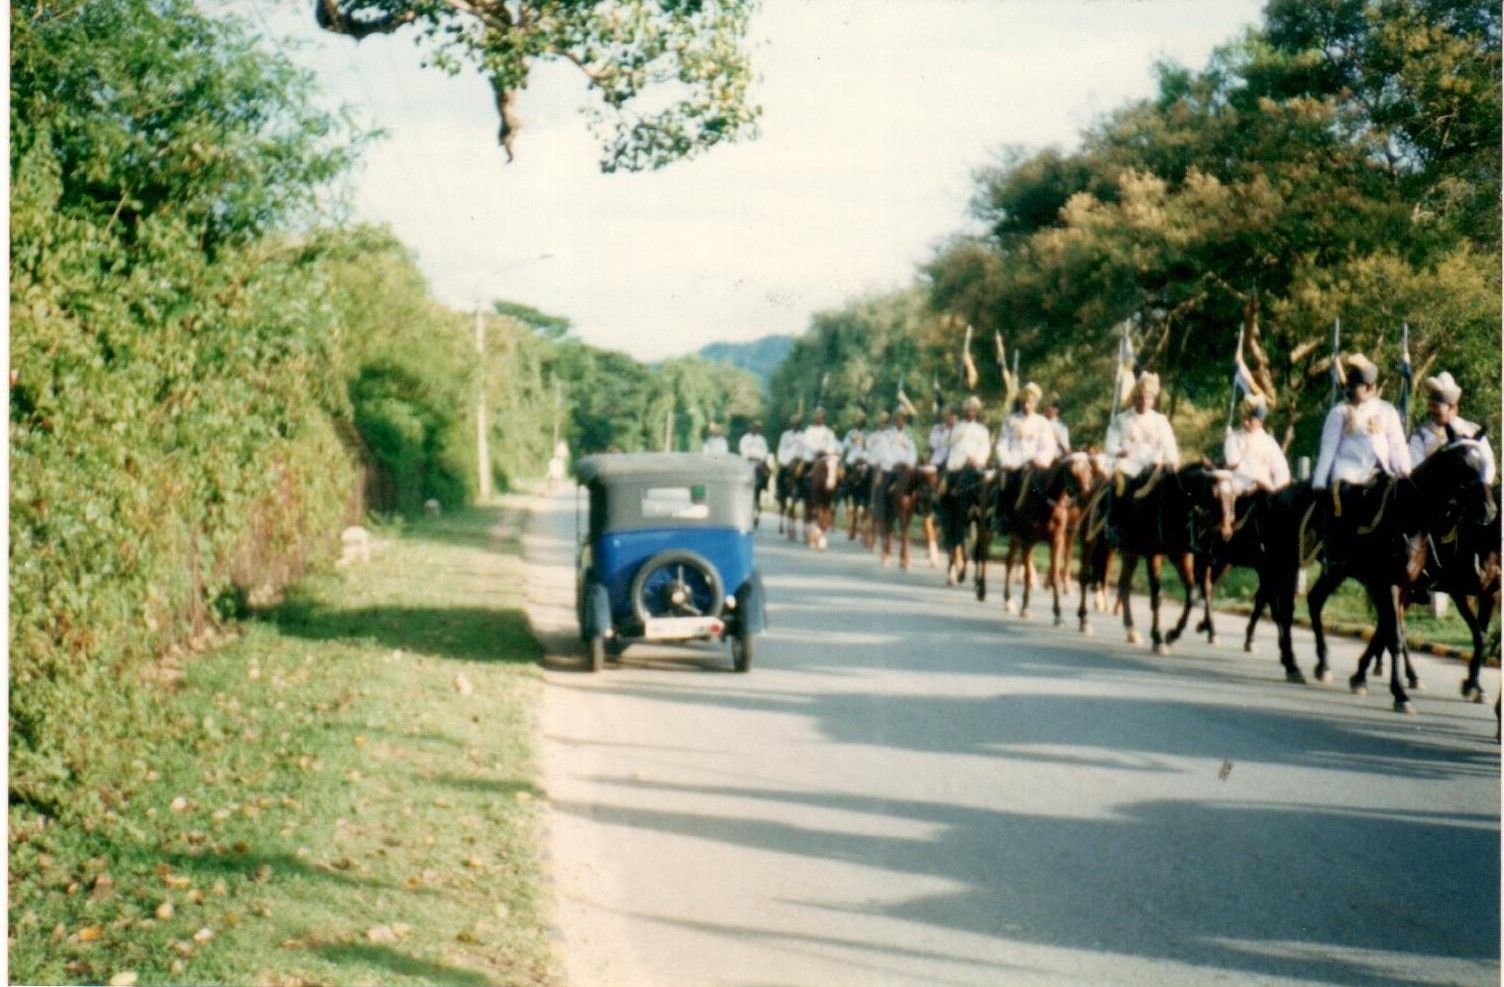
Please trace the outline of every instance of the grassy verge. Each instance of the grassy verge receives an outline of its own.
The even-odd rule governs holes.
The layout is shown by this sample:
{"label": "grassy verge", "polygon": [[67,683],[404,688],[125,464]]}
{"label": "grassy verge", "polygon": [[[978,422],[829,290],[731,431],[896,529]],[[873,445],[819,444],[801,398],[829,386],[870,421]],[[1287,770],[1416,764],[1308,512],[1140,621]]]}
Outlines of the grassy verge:
{"label": "grassy verge", "polygon": [[175,688],[164,688],[147,723],[153,745],[150,763],[134,763],[98,818],[67,826],[11,806],[9,954],[12,983],[531,984],[547,981],[553,971],[539,881],[531,720],[541,688],[538,647],[526,630],[516,535],[498,541],[499,510],[478,510],[412,525],[366,566],[310,580],[277,609],[247,623],[238,642],[190,661]]}

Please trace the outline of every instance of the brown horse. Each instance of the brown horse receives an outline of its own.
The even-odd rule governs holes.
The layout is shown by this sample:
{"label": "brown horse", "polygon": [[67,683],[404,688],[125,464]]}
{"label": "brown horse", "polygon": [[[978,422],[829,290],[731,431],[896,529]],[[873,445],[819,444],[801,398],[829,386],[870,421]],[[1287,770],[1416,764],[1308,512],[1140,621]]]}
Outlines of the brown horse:
{"label": "brown horse", "polygon": [[908,533],[913,517],[923,500],[933,474],[912,466],[902,465],[884,475],[876,473],[874,485],[874,529],[880,533],[882,542],[881,558],[883,566],[890,565],[892,560],[892,543],[896,526],[899,545],[900,566],[904,570],[910,569],[910,547]]}
{"label": "brown horse", "polygon": [[826,453],[807,466],[808,485],[805,494],[804,527],[806,545],[822,551],[827,548],[827,534],[834,528],[834,508],[841,472],[839,455]]}
{"label": "brown horse", "polygon": [[[1093,468],[1088,455],[1075,452],[1058,460],[1045,470],[1021,476],[1015,489],[999,489],[998,516],[1003,530],[1010,534],[1010,545],[1004,568],[1004,609],[1011,612],[1011,572],[1021,560],[1024,565],[1024,584],[1019,616],[1028,618],[1034,576],[1033,566],[1027,564],[1037,543],[1044,542],[1049,545],[1050,556],[1046,584],[1052,591],[1054,624],[1059,626],[1063,621],[1060,597],[1067,580],[1071,553],[1071,535],[1095,483]],[[1011,498],[1010,505],[1000,502],[1005,498]]]}

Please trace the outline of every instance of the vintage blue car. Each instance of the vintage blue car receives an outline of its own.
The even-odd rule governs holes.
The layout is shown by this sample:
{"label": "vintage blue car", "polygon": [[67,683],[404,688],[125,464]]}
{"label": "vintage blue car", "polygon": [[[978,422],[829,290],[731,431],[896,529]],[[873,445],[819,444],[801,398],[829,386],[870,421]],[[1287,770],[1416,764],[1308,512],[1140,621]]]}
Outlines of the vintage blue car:
{"label": "vintage blue car", "polygon": [[645,641],[729,640],[734,670],[746,673],[753,660],[753,637],[765,627],[765,598],[753,555],[754,464],[739,457],[646,453],[593,455],[579,460],[576,470],[581,489],[588,492],[588,511],[577,498],[577,610],[582,641],[588,645],[591,671],[601,670],[607,649],[618,653],[631,643]]}

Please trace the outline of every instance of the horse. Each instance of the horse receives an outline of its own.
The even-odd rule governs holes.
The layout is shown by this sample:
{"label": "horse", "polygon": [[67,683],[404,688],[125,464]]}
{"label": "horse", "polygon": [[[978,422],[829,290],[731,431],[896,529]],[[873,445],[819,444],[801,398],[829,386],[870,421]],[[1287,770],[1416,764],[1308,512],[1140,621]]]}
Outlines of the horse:
{"label": "horse", "polygon": [[834,528],[834,506],[841,473],[839,454],[825,452],[806,468],[807,481],[804,516],[805,540],[808,546],[823,551],[827,546],[827,533]]}
{"label": "horse", "polygon": [[[1330,681],[1328,653],[1321,617],[1326,600],[1345,579],[1354,578],[1363,586],[1378,616],[1377,627],[1348,683],[1354,694],[1367,694],[1367,666],[1385,649],[1391,656],[1390,689],[1395,712],[1414,713],[1415,708],[1399,678],[1405,655],[1401,645],[1402,609],[1406,593],[1420,584],[1432,543],[1445,543],[1471,521],[1488,527],[1496,521],[1493,497],[1481,478],[1482,455],[1475,440],[1452,438],[1405,477],[1382,476],[1366,485],[1338,483],[1318,496],[1329,498],[1321,532],[1322,572],[1307,596],[1318,659],[1315,672],[1318,681]],[[1405,668],[1411,689],[1419,686],[1412,668]]]}
{"label": "horse", "polygon": [[763,495],[768,486],[770,474],[769,468],[766,462],[762,460],[752,460],[754,467],[754,477],[753,500],[754,529],[759,528]]}
{"label": "horse", "polygon": [[1042,541],[1049,545],[1050,555],[1046,584],[1052,590],[1054,623],[1058,626],[1063,622],[1060,597],[1067,580],[1071,551],[1071,535],[1095,483],[1090,459],[1083,453],[1072,453],[1061,458],[1044,470],[1021,475],[1015,487],[999,484],[996,517],[1001,523],[997,526],[1011,535],[1004,570],[1003,594],[1005,611],[1011,612],[1011,572],[1020,560],[1024,567],[1024,585],[1019,615],[1027,620],[1034,579],[1034,568],[1029,564],[1035,545]]}
{"label": "horse", "polygon": [[[990,524],[992,479],[989,473],[968,466],[958,470],[948,471],[942,484],[939,499],[942,536],[947,557],[947,585],[958,585],[965,581],[968,556],[985,550],[988,537],[986,525]],[[973,553],[967,553],[967,542],[972,541]],[[977,525],[973,536],[973,524]]]}
{"label": "horse", "polygon": [[1206,633],[1209,644],[1217,641],[1211,608],[1215,585],[1231,566],[1252,568],[1258,576],[1254,607],[1245,631],[1244,650],[1251,653],[1254,629],[1264,609],[1269,609],[1278,629],[1279,656],[1288,682],[1305,683],[1305,678],[1295,662],[1292,639],[1294,603],[1301,564],[1300,533],[1302,522],[1314,504],[1314,495],[1309,484],[1295,484],[1271,491],[1260,487],[1236,497],[1231,534],[1224,539],[1219,531],[1211,534],[1196,561],[1196,581],[1202,592],[1205,611],[1196,631]]}
{"label": "horse", "polygon": [[[1197,462],[1175,469],[1157,466],[1134,478],[1115,478],[1110,492],[1093,498],[1082,520],[1081,598],[1077,615],[1085,633],[1087,581],[1094,574],[1105,580],[1106,546],[1114,532],[1107,515],[1118,521],[1115,533],[1123,561],[1118,580],[1118,597],[1129,644],[1138,644],[1141,639],[1134,625],[1131,606],[1131,580],[1139,558],[1146,558],[1150,592],[1151,638],[1155,653],[1163,656],[1183,632],[1192,610],[1195,582],[1192,559],[1207,536],[1207,528],[1214,524],[1224,539],[1231,537],[1234,491],[1231,474]],[[1164,557],[1169,556],[1185,588],[1186,600],[1182,615],[1168,634],[1161,633],[1159,620],[1160,572]]]}
{"label": "horse", "polygon": [[796,541],[796,519],[797,505],[801,499],[800,490],[805,464],[799,459],[791,463],[778,465],[775,483],[775,493],[779,514],[779,534],[784,534],[786,529],[789,540]]}
{"label": "horse", "polygon": [[[1500,604],[1501,550],[1500,497],[1498,489],[1488,490],[1489,500],[1481,517],[1464,518],[1452,532],[1432,540],[1422,579],[1433,592],[1445,592],[1451,597],[1471,635],[1473,648],[1466,677],[1461,684],[1461,696],[1480,704],[1486,698],[1478,676],[1486,653],[1485,632]],[[1469,597],[1475,597],[1478,602],[1476,613],[1468,602]]]}
{"label": "horse", "polygon": [[899,540],[900,567],[906,572],[910,567],[909,527],[927,492],[933,472],[907,465],[900,465],[885,476],[880,473],[875,474],[873,496],[874,534],[880,532],[882,541],[881,557],[883,566],[891,564],[895,521]]}
{"label": "horse", "polygon": [[836,498],[845,505],[849,521],[848,542],[856,539],[859,526],[866,522],[863,534],[864,547],[871,548],[872,542],[870,531],[871,518],[870,505],[875,467],[867,461],[860,461],[848,465],[844,471]]}

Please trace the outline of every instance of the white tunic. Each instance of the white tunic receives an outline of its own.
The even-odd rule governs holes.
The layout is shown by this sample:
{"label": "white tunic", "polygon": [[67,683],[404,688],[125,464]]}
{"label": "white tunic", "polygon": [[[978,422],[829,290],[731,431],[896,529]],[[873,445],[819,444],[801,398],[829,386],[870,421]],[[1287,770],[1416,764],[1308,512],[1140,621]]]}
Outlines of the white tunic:
{"label": "white tunic", "polygon": [[997,451],[999,465],[1005,469],[1015,469],[1031,464],[1041,468],[1050,466],[1063,451],[1058,444],[1058,436],[1050,421],[1037,412],[1026,415],[1018,414],[1011,417],[998,440]]}
{"label": "white tunic", "polygon": [[803,432],[792,428],[784,431],[780,437],[777,453],[777,460],[779,465],[786,466],[804,458]]}
{"label": "white tunic", "polygon": [[739,441],[738,451],[742,457],[760,462],[766,459],[768,454],[768,445],[765,436],[760,433],[749,433],[743,435]]}
{"label": "white tunic", "polygon": [[1109,427],[1106,442],[1106,452],[1113,461],[1115,470],[1135,475],[1150,466],[1163,465],[1174,469],[1180,466],[1178,445],[1169,421],[1162,413],[1151,409],[1142,413],[1132,409],[1119,414]]}
{"label": "white tunic", "polygon": [[882,458],[877,464],[885,472],[896,468],[901,465],[913,466],[917,464],[918,457],[917,448],[911,434],[905,430],[890,429],[886,434],[886,439],[882,447]]}
{"label": "white tunic", "polygon": [[849,465],[857,464],[866,460],[869,456],[866,439],[860,430],[853,428],[846,435],[841,443],[844,462]]}
{"label": "white tunic", "polygon": [[729,445],[727,439],[723,436],[717,435],[707,437],[704,442],[702,448],[702,452],[706,454],[717,455],[725,455],[729,453]]}
{"label": "white tunic", "polygon": [[929,456],[929,463],[936,466],[943,466],[948,457],[951,429],[942,422],[937,422],[930,431],[928,440]]}
{"label": "white tunic", "polygon": [[[1412,466],[1417,465],[1447,443],[1445,429],[1428,420],[1414,431],[1408,445]],[[1484,482],[1491,485],[1496,474],[1496,465],[1491,442],[1483,441],[1478,444],[1485,459]],[[1459,438],[1473,438],[1479,433],[1479,426],[1460,418],[1454,418],[1451,423],[1455,435]]]}
{"label": "white tunic", "polygon": [[1055,432],[1058,445],[1062,455],[1068,454],[1071,450],[1069,431],[1063,420],[1059,418],[1047,419]]}
{"label": "white tunic", "polygon": [[963,421],[958,422],[952,431],[949,440],[949,450],[946,462],[946,470],[957,470],[969,464],[977,468],[984,467],[990,455],[990,434],[985,425],[978,421]]}
{"label": "white tunic", "polygon": [[1250,430],[1229,430],[1224,443],[1224,461],[1232,473],[1241,493],[1259,487],[1274,490],[1288,485],[1291,478],[1288,462],[1279,444],[1267,431],[1261,428]]}
{"label": "white tunic", "polygon": [[880,464],[885,458],[888,445],[891,441],[894,431],[890,425],[868,437],[865,457],[867,462],[874,464]]}
{"label": "white tunic", "polygon": [[803,456],[806,461],[812,461],[820,455],[826,453],[841,453],[841,445],[834,432],[828,425],[812,425],[806,428],[803,434]]}
{"label": "white tunic", "polygon": [[1318,489],[1327,487],[1333,479],[1357,484],[1366,483],[1379,471],[1395,476],[1405,476],[1411,471],[1411,461],[1398,413],[1390,403],[1370,396],[1357,406],[1345,401],[1330,410],[1324,424],[1318,461],[1312,479],[1312,486]]}

